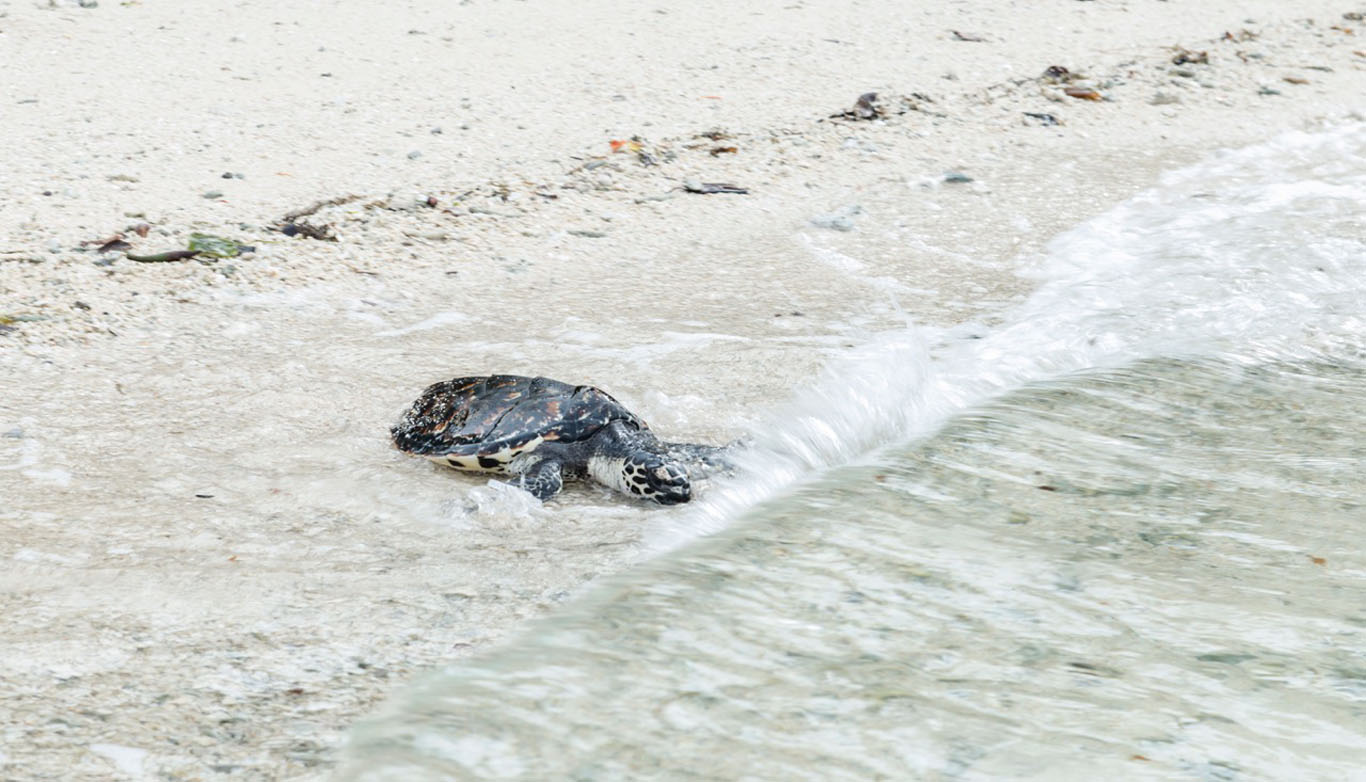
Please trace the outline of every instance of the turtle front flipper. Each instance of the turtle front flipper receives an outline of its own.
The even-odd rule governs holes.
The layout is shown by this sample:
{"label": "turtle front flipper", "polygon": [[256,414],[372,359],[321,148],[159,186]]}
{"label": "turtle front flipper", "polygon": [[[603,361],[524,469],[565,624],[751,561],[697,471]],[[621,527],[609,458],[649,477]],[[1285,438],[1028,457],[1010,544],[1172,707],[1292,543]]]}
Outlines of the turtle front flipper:
{"label": "turtle front flipper", "polygon": [[538,457],[529,455],[515,459],[509,466],[509,471],[518,476],[515,485],[529,492],[539,500],[545,501],[559,493],[563,486],[563,464],[560,459],[551,457]]}

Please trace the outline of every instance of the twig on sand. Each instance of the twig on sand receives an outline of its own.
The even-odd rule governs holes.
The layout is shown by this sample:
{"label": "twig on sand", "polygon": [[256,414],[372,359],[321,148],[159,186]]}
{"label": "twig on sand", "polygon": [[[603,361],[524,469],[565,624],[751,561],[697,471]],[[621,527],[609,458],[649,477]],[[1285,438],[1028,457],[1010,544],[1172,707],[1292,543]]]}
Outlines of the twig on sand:
{"label": "twig on sand", "polygon": [[344,204],[359,199],[361,196],[352,194],[318,201],[306,207],[286,213],[283,217],[280,222],[285,223],[289,223],[293,222],[298,218],[311,215],[324,207]]}

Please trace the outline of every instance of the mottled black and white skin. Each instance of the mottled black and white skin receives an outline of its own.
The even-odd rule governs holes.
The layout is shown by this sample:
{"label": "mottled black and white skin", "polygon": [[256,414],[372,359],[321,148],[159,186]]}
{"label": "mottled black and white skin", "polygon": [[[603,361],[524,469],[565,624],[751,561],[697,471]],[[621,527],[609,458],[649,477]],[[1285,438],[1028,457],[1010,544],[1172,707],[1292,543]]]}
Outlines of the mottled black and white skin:
{"label": "mottled black and white skin", "polygon": [[592,480],[621,492],[667,505],[688,502],[692,496],[692,479],[701,473],[727,468],[724,447],[658,441],[646,423],[605,392],[590,386],[576,386],[542,377],[497,375],[459,378],[430,385],[391,430],[394,443],[401,450],[459,469],[513,475],[515,484],[543,501],[557,495],[566,480]]}

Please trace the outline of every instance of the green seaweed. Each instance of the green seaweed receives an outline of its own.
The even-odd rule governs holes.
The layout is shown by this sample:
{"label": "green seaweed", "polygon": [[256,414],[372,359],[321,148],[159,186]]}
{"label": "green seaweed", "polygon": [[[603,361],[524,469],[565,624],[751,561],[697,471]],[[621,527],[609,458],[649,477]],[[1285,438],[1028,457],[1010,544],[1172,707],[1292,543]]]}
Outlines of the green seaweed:
{"label": "green seaweed", "polygon": [[217,258],[229,258],[237,256],[241,251],[241,246],[237,241],[202,233],[191,233],[188,245],[188,249],[205,256]]}

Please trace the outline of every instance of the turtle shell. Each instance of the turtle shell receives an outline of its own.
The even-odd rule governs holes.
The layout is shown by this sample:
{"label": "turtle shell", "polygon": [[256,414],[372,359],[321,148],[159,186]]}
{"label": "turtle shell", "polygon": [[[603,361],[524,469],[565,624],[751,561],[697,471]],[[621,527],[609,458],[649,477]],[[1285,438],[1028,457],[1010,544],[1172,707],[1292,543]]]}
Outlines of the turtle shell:
{"label": "turtle shell", "polygon": [[590,386],[575,386],[543,377],[498,375],[458,378],[429,386],[390,431],[398,449],[463,469],[502,472],[516,455],[532,451],[545,441],[571,443],[588,439],[609,423],[621,420],[640,430],[648,426],[604,391]]}

